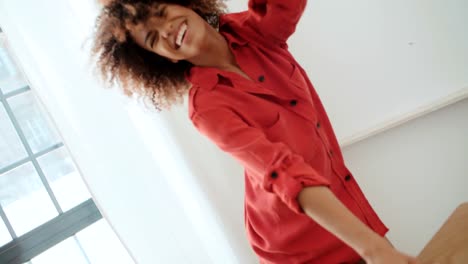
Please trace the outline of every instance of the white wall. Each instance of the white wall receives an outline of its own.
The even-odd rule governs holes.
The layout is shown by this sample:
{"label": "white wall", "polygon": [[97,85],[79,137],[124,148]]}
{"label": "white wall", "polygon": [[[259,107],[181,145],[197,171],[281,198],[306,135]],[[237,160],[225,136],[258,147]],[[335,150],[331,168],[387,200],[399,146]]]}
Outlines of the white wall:
{"label": "white wall", "polygon": [[430,239],[446,219],[458,205],[468,200],[468,100],[464,100],[440,110],[345,148],[344,153],[346,163],[353,172],[364,192],[390,230],[389,237],[396,247],[416,255]]}
{"label": "white wall", "polygon": [[[468,24],[468,1],[464,0],[352,0],[309,0],[305,11],[297,27],[296,33],[289,40],[290,50],[308,73],[328,110],[328,114],[335,122],[335,132],[339,140],[345,144],[352,143],[382,129],[388,129],[401,120],[413,117],[431,110],[436,106],[461,98],[468,98],[468,36],[466,28]],[[242,10],[248,0],[232,0],[227,3],[236,10]]]}

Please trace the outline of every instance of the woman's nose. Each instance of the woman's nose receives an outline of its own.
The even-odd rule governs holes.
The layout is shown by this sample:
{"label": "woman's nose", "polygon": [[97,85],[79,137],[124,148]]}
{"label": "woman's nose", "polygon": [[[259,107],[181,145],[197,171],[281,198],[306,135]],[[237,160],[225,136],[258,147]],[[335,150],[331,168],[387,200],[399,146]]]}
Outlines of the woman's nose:
{"label": "woman's nose", "polygon": [[169,22],[168,22],[164,24],[163,24],[160,32],[161,36],[162,37],[166,39],[172,34],[174,34],[174,27],[173,23]]}

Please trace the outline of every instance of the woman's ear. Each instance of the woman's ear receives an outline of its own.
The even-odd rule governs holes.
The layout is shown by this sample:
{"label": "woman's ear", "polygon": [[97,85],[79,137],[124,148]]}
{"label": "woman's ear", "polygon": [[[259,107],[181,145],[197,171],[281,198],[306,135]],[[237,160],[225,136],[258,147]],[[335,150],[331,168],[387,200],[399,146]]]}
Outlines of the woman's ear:
{"label": "woman's ear", "polygon": [[106,6],[110,4],[113,0],[98,0],[97,3],[98,1],[101,5]]}

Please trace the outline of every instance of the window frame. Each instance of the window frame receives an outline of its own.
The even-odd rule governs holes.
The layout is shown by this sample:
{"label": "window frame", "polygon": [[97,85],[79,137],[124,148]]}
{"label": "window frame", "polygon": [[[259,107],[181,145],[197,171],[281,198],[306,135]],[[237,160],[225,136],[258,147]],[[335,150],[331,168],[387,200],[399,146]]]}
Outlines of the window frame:
{"label": "window frame", "polygon": [[[0,104],[3,105],[9,118],[25,149],[28,156],[20,160],[14,162],[0,169],[0,176],[5,173],[25,164],[29,162],[33,165],[41,180],[58,213],[56,217],[28,232],[18,237],[15,232],[0,203],[0,216],[13,240],[0,247],[0,263],[6,263],[10,264],[27,262],[94,223],[103,218],[92,198],[91,198],[80,204],[65,212],[61,208],[47,179],[38,162],[38,158],[48,153],[65,146],[62,141],[58,143],[40,151],[34,154],[8,102],[8,98],[19,95],[23,93],[31,92],[31,88],[29,85],[4,94],[0,88]],[[15,62],[17,67],[21,70],[21,64],[17,61],[11,51],[6,47],[8,53]],[[7,43],[4,33],[0,27],[0,40]],[[41,115],[48,115],[42,110]],[[85,252],[82,253],[86,256]]]}

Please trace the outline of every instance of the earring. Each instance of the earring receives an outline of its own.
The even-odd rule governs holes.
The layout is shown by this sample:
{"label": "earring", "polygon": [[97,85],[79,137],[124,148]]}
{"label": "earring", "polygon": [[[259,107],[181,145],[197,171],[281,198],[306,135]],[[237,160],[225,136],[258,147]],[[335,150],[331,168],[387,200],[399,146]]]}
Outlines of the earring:
{"label": "earring", "polygon": [[215,14],[210,14],[208,15],[207,15],[206,19],[209,24],[219,32],[219,15]]}

